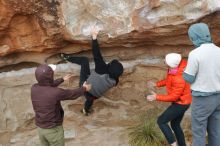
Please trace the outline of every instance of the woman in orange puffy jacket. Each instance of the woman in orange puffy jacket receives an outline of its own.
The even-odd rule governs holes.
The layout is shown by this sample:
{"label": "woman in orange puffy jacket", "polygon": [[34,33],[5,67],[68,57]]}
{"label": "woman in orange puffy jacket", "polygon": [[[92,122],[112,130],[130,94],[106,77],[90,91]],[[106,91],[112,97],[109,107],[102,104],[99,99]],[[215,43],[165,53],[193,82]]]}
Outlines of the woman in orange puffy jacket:
{"label": "woman in orange puffy jacket", "polygon": [[[158,100],[156,101],[172,102],[172,103],[159,117],[157,122],[161,130],[165,136],[168,142],[171,146],[177,146],[177,142],[179,146],[186,146],[185,141],[184,134],[181,128],[180,124],[183,118],[184,114],[189,107],[192,101],[190,86],[187,82],[185,82],[182,76],[183,71],[187,64],[187,61],[182,59],[180,54],[175,53],[171,53],[166,55],[165,59],[166,65],[167,63],[168,69],[167,76],[165,80],[162,80],[156,83],[150,84],[155,86],[160,87],[166,86],[167,91],[167,95],[164,95],[153,93],[152,94],[147,96],[147,100],[151,101]],[[176,137],[176,141],[172,131],[173,130]],[[168,124],[170,121],[171,127],[171,129]]]}

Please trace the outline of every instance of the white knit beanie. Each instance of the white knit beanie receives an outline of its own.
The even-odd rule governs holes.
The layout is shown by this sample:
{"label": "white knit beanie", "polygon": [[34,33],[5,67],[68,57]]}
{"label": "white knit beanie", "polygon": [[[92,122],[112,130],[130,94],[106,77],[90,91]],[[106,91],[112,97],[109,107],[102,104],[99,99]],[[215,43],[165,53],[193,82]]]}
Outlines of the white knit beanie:
{"label": "white knit beanie", "polygon": [[181,59],[182,59],[181,54],[175,53],[170,53],[166,55],[165,60],[168,66],[172,68],[176,68],[180,63]]}

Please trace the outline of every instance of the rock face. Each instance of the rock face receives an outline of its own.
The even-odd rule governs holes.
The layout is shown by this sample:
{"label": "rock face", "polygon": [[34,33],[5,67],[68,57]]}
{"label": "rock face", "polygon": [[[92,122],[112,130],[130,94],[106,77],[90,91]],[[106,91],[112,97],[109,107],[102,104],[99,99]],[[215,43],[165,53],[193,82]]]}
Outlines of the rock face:
{"label": "rock face", "polygon": [[68,73],[72,73],[75,77],[72,86],[65,83],[61,86],[64,88],[70,88],[77,87],[78,83],[79,67],[72,64],[63,64],[58,55],[60,52],[71,53],[78,55],[84,55],[89,57],[92,64],[92,58],[90,50],[90,42],[89,31],[91,27],[98,27],[101,31],[99,38],[102,53],[107,61],[116,58],[122,61],[126,68],[118,86],[105,94],[105,96],[96,102],[94,107],[95,113],[89,117],[82,116],[79,111],[83,105],[84,98],[82,97],[74,101],[66,101],[62,103],[65,108],[65,118],[64,125],[66,142],[67,146],[111,146],[128,146],[128,139],[125,130],[129,125],[133,124],[133,118],[137,115],[149,109],[157,108],[162,109],[168,105],[156,103],[149,103],[145,101],[144,96],[148,91],[145,86],[146,80],[158,80],[163,78],[166,71],[163,61],[164,55],[169,52],[177,52],[186,57],[188,53],[193,47],[187,36],[187,30],[190,24],[197,22],[206,22],[210,27],[213,39],[215,43],[220,44],[220,38],[219,34],[220,26],[220,0],[103,0],[0,0],[0,109],[0,145],[25,146],[39,146],[36,128],[34,121],[34,114],[30,99],[30,86],[36,82],[34,78],[34,67],[39,64],[48,63],[54,63],[59,64],[55,77],[60,77]]}
{"label": "rock face", "polygon": [[[22,63],[48,63],[48,59],[53,58],[60,52],[64,52],[75,53],[90,49],[89,44],[89,29],[95,25],[103,31],[99,37],[103,48],[131,48],[135,49],[138,46],[142,46],[147,49],[162,47],[166,48],[172,46],[187,48],[191,45],[187,36],[187,29],[190,24],[197,21],[205,21],[210,25],[215,42],[219,44],[219,33],[216,31],[219,30],[219,14],[220,2],[216,0],[134,0],[82,0],[34,0],[0,0],[0,54],[1,58],[0,63],[0,68],[7,66]],[[53,63],[57,62],[56,58]]]}
{"label": "rock face", "polygon": [[[154,105],[147,103],[144,99],[144,94],[146,93],[145,84],[145,80],[155,78],[162,78],[161,70],[164,74],[161,59],[157,58],[147,58],[149,59],[134,60],[131,62],[127,61],[122,63],[126,69],[124,76],[120,80],[120,84],[111,90],[102,98],[96,101],[94,107],[95,113],[88,117],[83,116],[80,112],[80,110],[83,106],[84,98],[82,97],[74,101],[68,101],[62,102],[65,112],[65,119],[64,123],[67,145],[72,146],[90,145],[91,146],[105,146],[128,145],[128,142],[125,130],[128,125],[132,124],[132,119],[138,112],[143,112],[147,109],[158,107],[162,107],[162,105]],[[23,146],[25,145],[38,146],[39,142],[36,131],[36,127],[34,123],[34,114],[30,98],[30,86],[37,81],[35,81],[34,72],[35,68],[31,68],[13,72],[9,72],[0,74],[1,83],[0,84],[0,115],[1,119],[0,128],[0,144],[9,144],[13,146]],[[61,64],[57,66],[56,77],[60,77],[68,73],[72,73],[75,79],[70,87],[68,83],[64,83],[62,87],[65,88],[75,88],[78,84],[79,66],[67,63],[69,64]],[[150,68],[152,73],[155,72],[154,76],[147,73]],[[153,66],[155,67],[148,67]]]}
{"label": "rock face", "polygon": [[[155,57],[145,57],[141,59],[133,59],[130,61],[124,61],[122,62],[125,68],[125,72],[120,80],[118,86],[107,92],[103,97],[98,100],[96,100],[93,108],[94,112],[91,116],[87,117],[81,114],[80,111],[83,106],[84,101],[84,97],[81,97],[73,101],[66,101],[62,102],[65,112],[64,125],[66,146],[72,146],[129,146],[127,134],[127,127],[134,124],[134,119],[136,119],[137,115],[145,113],[148,110],[158,109],[162,110],[168,105],[157,102],[150,103],[145,100],[144,96],[150,92],[146,87],[146,80],[150,80],[155,81],[163,78],[166,73],[165,65],[163,63],[163,59]],[[40,146],[36,128],[34,121],[34,113],[32,107],[30,96],[30,86],[36,82],[34,75],[35,68],[28,69],[24,69],[17,71],[2,73],[0,75],[0,116],[1,120],[0,127],[0,145],[7,146],[7,145],[14,146]],[[75,88],[78,86],[79,74],[79,66],[68,63],[66,64],[59,64],[55,73],[56,78],[64,76],[66,74],[71,73],[74,77],[73,84],[63,83],[61,87],[64,88]],[[185,133],[190,129],[186,122],[184,128]],[[164,92],[163,88],[162,90],[157,90],[157,92]],[[94,68],[93,64],[91,62],[91,68]]]}

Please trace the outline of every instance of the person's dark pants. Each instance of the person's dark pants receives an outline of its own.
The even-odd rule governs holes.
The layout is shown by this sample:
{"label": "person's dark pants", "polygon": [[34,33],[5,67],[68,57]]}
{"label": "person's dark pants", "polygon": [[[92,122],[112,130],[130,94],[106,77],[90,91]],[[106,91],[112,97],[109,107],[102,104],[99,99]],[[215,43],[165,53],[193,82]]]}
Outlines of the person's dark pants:
{"label": "person's dark pants", "polygon": [[[157,122],[160,128],[168,142],[170,144],[174,143],[176,141],[174,136],[173,133],[174,131],[176,138],[179,146],[186,146],[184,135],[183,131],[182,130],[181,125],[180,125],[183,118],[184,114],[189,107],[191,105],[182,105],[174,103],[172,103],[159,117]],[[168,123],[169,122],[171,123],[171,129],[169,126]]]}
{"label": "person's dark pants", "polygon": [[[82,57],[70,56],[68,59],[68,61],[79,65],[81,66],[80,74],[80,78],[79,85],[81,87],[85,81],[86,81],[90,74],[90,72],[89,61],[87,57]],[[88,112],[89,112],[92,106],[95,99],[98,99],[91,94],[92,93],[86,92],[84,95],[86,99],[84,106],[85,111]]]}

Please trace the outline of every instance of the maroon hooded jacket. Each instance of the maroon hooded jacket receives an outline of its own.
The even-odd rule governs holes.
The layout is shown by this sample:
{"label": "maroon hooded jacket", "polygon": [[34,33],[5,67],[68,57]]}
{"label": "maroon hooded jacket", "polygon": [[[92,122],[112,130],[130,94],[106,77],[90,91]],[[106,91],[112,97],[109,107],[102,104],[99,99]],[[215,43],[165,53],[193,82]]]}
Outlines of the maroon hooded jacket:
{"label": "maroon hooded jacket", "polygon": [[53,78],[54,74],[53,69],[46,65],[41,65],[36,69],[35,73],[36,79],[38,83],[33,85],[31,89],[31,97],[33,108],[35,112],[35,117],[36,125],[41,128],[51,128],[60,125],[62,125],[64,114],[64,112],[62,107],[60,101],[65,100],[73,100],[84,94],[86,88],[82,87],[77,89],[72,90],[57,88],[59,87],[56,87],[64,81],[62,78],[55,80]]}

